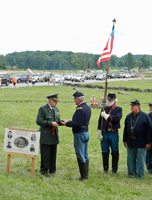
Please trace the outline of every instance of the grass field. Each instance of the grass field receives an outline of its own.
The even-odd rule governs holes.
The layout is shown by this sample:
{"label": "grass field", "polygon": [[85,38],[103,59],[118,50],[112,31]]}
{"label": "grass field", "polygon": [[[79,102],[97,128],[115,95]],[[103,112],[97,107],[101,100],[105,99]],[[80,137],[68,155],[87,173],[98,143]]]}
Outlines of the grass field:
{"label": "grass field", "polygon": [[[126,150],[123,144],[122,139],[125,116],[130,112],[130,106],[129,104],[132,99],[137,98],[141,103],[141,110],[148,113],[148,102],[152,100],[152,93],[129,92],[133,95],[120,95],[116,90],[108,90],[108,92],[115,92],[117,96],[118,101],[117,105],[122,107],[123,111],[123,116],[121,120],[121,128],[119,131],[119,142],[120,158],[117,176],[111,176],[111,155],[110,158],[110,170],[108,174],[102,176],[102,162],[100,142],[97,138],[96,128],[100,111],[99,109],[92,109],[92,113],[89,128],[90,139],[88,147],[90,162],[89,180],[80,182],[75,179],[79,177],[78,166],[73,145],[73,137],[71,129],[66,127],[59,127],[60,143],[58,146],[57,161],[57,173],[48,178],[42,177],[39,172],[40,160],[40,154],[36,157],[35,176],[33,179],[31,176],[31,158],[12,156],[10,174],[6,174],[7,157],[7,153],[3,151],[4,133],[5,129],[12,126],[21,128],[40,129],[36,124],[36,118],[39,107],[47,103],[46,95],[55,93],[59,93],[59,102],[57,106],[60,111],[61,119],[71,119],[76,107],[74,103],[72,95],[75,91],[72,86],[39,86],[41,87],[7,88],[0,91],[0,160],[0,199],[12,200],[25,199],[32,200],[37,199],[42,200],[49,199],[72,200],[70,199],[83,200],[89,199],[93,200],[104,199],[108,200],[119,199],[152,199],[152,192],[151,187],[152,179],[152,175],[148,175],[145,169],[145,177],[143,180],[135,179],[129,179],[127,175],[126,156]],[[145,89],[152,88],[152,80],[140,80],[138,81],[109,82],[108,85],[115,86],[120,86],[140,88]],[[82,87],[78,89],[85,94],[85,99],[88,104],[93,93],[98,101],[103,94],[103,91],[99,89],[90,89]]]}

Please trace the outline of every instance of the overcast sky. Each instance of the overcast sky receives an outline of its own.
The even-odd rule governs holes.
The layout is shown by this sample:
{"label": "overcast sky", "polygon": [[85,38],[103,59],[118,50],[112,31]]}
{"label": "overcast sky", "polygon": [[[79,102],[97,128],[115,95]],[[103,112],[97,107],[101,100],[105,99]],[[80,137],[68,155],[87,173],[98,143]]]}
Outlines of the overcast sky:
{"label": "overcast sky", "polygon": [[152,29],[151,12],[152,8],[150,0],[139,1],[139,0],[81,0],[0,0],[0,6],[1,10],[0,13],[0,54],[4,55],[8,53],[26,51],[34,51],[38,50],[42,51],[49,50],[55,50],[92,53],[100,55],[106,44],[111,32],[113,23],[111,22],[114,18],[116,19],[114,45],[112,54],[113,54],[119,57],[131,52],[133,54],[148,54],[152,55],[152,42],[151,37]]}

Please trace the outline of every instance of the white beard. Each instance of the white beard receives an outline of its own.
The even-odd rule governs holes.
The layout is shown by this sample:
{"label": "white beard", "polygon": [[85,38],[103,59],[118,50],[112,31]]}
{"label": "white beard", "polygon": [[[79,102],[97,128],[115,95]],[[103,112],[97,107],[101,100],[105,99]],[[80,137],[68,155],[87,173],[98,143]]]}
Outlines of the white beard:
{"label": "white beard", "polygon": [[109,102],[108,101],[107,106],[111,107],[115,102],[116,101],[111,101],[113,102]]}

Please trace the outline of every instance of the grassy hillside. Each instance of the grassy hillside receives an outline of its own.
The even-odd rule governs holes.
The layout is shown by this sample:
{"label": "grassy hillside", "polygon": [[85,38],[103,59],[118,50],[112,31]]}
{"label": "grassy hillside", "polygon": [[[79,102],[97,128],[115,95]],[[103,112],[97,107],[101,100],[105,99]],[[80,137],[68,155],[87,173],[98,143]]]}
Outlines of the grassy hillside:
{"label": "grassy hillside", "polygon": [[[39,107],[47,103],[46,95],[55,93],[59,93],[59,100],[58,107],[60,111],[61,119],[71,119],[76,107],[74,103],[72,95],[75,91],[71,86],[57,86],[53,87],[49,86],[42,86],[40,87],[8,88],[0,90],[0,156],[1,160],[0,165],[0,199],[15,199],[13,200],[22,199],[38,199],[42,200],[49,199],[78,199],[94,200],[101,199],[151,199],[152,197],[151,183],[152,179],[152,175],[148,175],[145,169],[145,177],[143,180],[135,179],[129,179],[127,175],[126,156],[126,149],[123,145],[122,139],[125,116],[130,112],[130,101],[135,98],[139,99],[141,103],[141,110],[148,113],[148,102],[152,100],[152,93],[128,92],[133,95],[122,95],[118,94],[118,91],[108,90],[108,92],[115,92],[117,96],[118,101],[117,105],[122,107],[123,111],[123,116],[121,122],[121,128],[119,131],[119,138],[120,158],[117,176],[111,176],[111,170],[107,175],[102,175],[102,162],[100,142],[97,138],[96,130],[100,109],[92,109],[92,113],[89,128],[90,139],[88,148],[90,161],[89,181],[80,182],[75,179],[79,176],[78,166],[73,145],[73,137],[71,128],[63,127],[59,127],[60,143],[58,146],[57,161],[57,173],[48,178],[41,176],[39,172],[40,160],[40,154],[36,157],[35,176],[33,179],[31,176],[31,159],[22,157],[12,156],[11,161],[10,175],[6,174],[7,157],[7,153],[3,151],[4,134],[5,128],[11,127],[11,126],[23,128],[40,129],[36,124],[36,118]],[[112,82],[107,84],[112,86],[123,85],[126,87],[151,88],[151,81],[142,80],[138,81]],[[88,104],[93,93],[98,101],[103,94],[103,91],[99,89],[90,89],[82,87],[78,90],[84,93]],[[111,155],[110,157],[110,171],[111,169]]]}

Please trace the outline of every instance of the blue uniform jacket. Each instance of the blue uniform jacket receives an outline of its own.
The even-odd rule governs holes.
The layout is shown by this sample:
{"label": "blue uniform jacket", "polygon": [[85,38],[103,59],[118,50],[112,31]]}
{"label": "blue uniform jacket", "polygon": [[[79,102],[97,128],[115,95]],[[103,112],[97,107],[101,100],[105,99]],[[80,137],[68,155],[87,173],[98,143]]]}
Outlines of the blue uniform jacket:
{"label": "blue uniform jacket", "polygon": [[[144,148],[146,144],[150,144],[151,142],[151,131],[152,131],[150,119],[147,114],[143,112],[140,109],[139,113],[134,116],[133,113],[131,113],[126,116],[125,123],[123,138],[123,142],[127,142],[127,146],[131,148],[131,147],[140,148]],[[132,139],[131,136],[131,119],[132,121],[132,125],[134,128],[134,135],[135,139]],[[137,117],[139,116],[139,118]],[[135,128],[134,126],[135,124]],[[138,121],[137,119],[138,118]]]}
{"label": "blue uniform jacket", "polygon": [[[106,108],[104,109],[107,114],[111,114],[110,115],[107,120],[107,122],[104,118],[103,121],[103,129],[102,129],[105,133],[106,132],[108,127],[111,128],[112,132],[113,132],[119,129],[120,127],[120,121],[122,117],[122,108],[117,106],[114,103],[114,105],[110,107],[108,106],[104,107]],[[102,117],[101,116],[101,112],[99,117],[98,124],[98,129],[102,130],[101,129],[101,122]]]}
{"label": "blue uniform jacket", "polygon": [[[151,123],[151,127],[152,125],[152,113],[148,113],[148,116],[150,117]],[[152,132],[151,134],[151,144],[152,142]]]}
{"label": "blue uniform jacket", "polygon": [[66,126],[68,127],[72,127],[72,129],[73,133],[86,132],[88,131],[88,127],[90,118],[91,116],[91,112],[90,108],[86,103],[86,102],[81,103],[83,104],[78,105],[72,119],[72,121],[70,121],[66,122]]}

